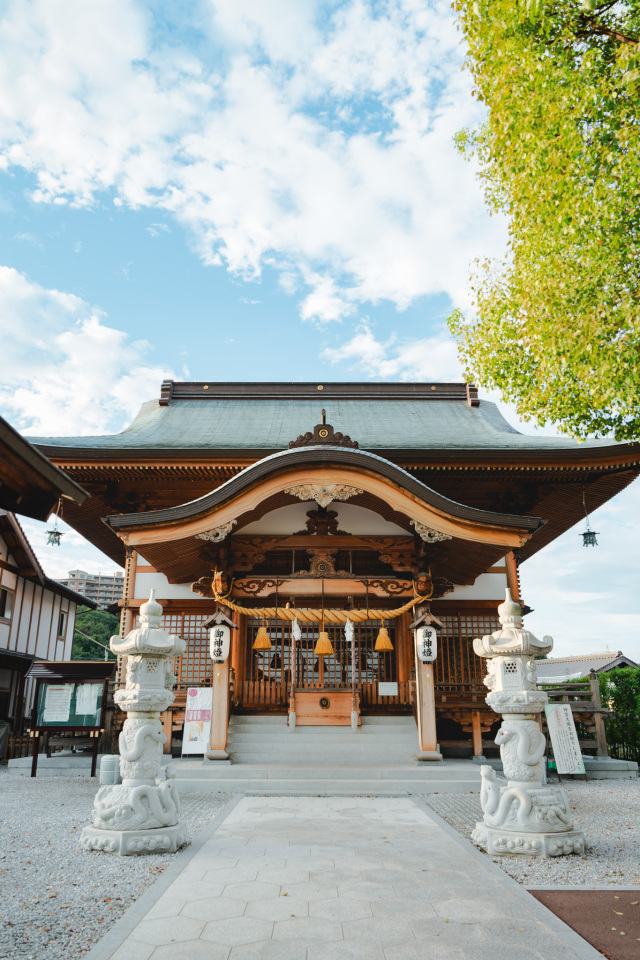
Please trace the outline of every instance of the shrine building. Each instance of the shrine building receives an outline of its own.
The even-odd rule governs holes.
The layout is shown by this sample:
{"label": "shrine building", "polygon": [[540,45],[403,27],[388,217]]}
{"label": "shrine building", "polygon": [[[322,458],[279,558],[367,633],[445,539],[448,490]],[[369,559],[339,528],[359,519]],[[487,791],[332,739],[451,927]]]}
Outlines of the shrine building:
{"label": "shrine building", "polygon": [[[164,729],[181,734],[188,687],[214,686],[219,675],[210,658],[209,629],[212,618],[231,625],[230,654],[222,681],[232,714],[295,716],[297,725],[349,725],[368,716],[417,715],[419,751],[434,756],[436,743],[483,754],[482,738],[499,718],[485,705],[484,666],[471,641],[498,628],[496,609],[508,588],[521,603],[518,567],[573,525],[626,487],[640,472],[640,445],[523,435],[506,422],[494,403],[479,399],[475,387],[461,383],[233,383],[165,381],[158,398],[146,402],[131,425],[117,435],[36,439],[37,448],[92,496],[64,507],[64,519],[117,563],[125,566],[122,631],[129,632],[152,587],[164,609],[164,627],[187,640],[187,653],[176,662],[177,696]],[[438,651],[429,674],[417,669],[412,627],[417,622],[435,627]],[[219,746],[226,747],[226,707]],[[348,619],[355,633],[352,644],[344,629]]]}

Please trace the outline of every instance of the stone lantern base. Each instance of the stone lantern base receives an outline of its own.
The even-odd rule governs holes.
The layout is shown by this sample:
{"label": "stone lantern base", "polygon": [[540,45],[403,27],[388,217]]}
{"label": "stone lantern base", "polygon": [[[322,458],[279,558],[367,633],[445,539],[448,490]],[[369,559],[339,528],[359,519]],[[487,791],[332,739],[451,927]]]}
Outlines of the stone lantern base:
{"label": "stone lantern base", "polygon": [[133,855],[176,852],[186,841],[187,830],[185,824],[179,823],[175,825],[153,829],[145,828],[126,830],[107,830],[88,826],[83,829],[80,841],[81,850],[89,851],[93,850],[121,855]]}
{"label": "stone lantern base", "polygon": [[584,854],[585,848],[584,834],[577,830],[569,830],[562,832],[539,832],[533,833],[490,826],[483,822],[478,822],[472,834],[472,840],[486,851],[490,855],[516,855],[546,857],[552,857],[571,854]]}

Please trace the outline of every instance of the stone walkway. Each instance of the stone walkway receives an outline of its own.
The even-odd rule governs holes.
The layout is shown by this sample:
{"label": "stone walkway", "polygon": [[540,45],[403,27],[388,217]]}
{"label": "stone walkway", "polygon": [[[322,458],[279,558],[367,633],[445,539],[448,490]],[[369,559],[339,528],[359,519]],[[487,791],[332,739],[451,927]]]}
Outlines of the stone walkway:
{"label": "stone walkway", "polygon": [[420,802],[405,798],[347,798],[245,797],[207,830],[174,864],[88,956],[87,960],[334,960],[523,960],[592,960],[601,956]]}

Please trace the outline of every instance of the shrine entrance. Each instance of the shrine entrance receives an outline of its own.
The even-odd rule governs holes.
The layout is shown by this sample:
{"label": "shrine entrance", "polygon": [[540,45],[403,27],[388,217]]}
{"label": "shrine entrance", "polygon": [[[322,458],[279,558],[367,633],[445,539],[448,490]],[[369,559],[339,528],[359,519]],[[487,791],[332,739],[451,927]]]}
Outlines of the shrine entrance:
{"label": "shrine entrance", "polygon": [[[324,692],[329,700],[329,707],[321,707],[320,719],[331,710],[331,693],[335,703],[348,699],[350,712],[351,695],[355,694],[361,712],[410,712],[409,678],[399,679],[398,660],[397,628],[394,620],[384,621],[364,620],[353,624],[355,657],[345,635],[344,624],[324,624],[334,653],[324,656],[314,652],[322,627],[320,623],[306,622],[299,623],[301,637],[296,643],[293,638],[293,621],[244,617],[244,661],[241,668],[243,676],[236,685],[235,697],[244,710],[287,712],[293,697],[304,700],[306,694]],[[376,639],[384,622],[394,650],[376,651]],[[253,649],[261,625],[265,627],[271,642],[271,649]]]}

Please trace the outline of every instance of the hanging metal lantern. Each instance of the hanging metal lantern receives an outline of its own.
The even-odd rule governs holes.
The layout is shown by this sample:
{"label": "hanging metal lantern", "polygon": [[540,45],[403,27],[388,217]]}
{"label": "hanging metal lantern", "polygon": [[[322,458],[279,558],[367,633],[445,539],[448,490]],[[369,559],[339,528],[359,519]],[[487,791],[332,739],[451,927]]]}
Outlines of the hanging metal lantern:
{"label": "hanging metal lantern", "polygon": [[586,502],[586,492],[583,487],[583,506],[585,514],[586,524],[585,530],[580,534],[583,539],[583,547],[598,545],[597,537],[599,534],[591,529],[589,519]]}
{"label": "hanging metal lantern", "polygon": [[59,530],[57,526],[57,520],[56,520],[52,529],[46,531],[47,535],[47,545],[60,546],[61,538],[65,534]]}
{"label": "hanging metal lantern", "polygon": [[589,525],[587,523],[587,528],[581,535],[583,539],[583,546],[594,546],[598,545],[597,537],[598,533],[590,529]]}

